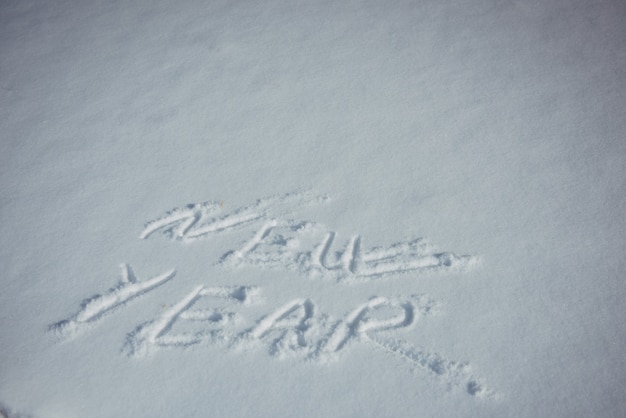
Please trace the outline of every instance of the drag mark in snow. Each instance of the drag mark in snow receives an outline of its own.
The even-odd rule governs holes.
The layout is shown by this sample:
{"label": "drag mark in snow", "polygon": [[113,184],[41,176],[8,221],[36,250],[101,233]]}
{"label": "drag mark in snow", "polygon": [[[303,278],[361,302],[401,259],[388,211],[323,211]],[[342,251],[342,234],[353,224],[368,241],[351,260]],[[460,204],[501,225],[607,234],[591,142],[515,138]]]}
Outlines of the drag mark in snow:
{"label": "drag mark in snow", "polygon": [[260,214],[253,211],[249,208],[243,208],[231,214],[218,217],[212,215],[220,211],[221,207],[217,202],[204,202],[197,204],[190,204],[183,208],[176,208],[169,212],[161,218],[147,223],[145,228],[139,236],[140,239],[146,239],[159,230],[165,235],[172,239],[182,240],[183,239],[193,239],[201,237],[208,234],[237,228],[243,226],[248,223],[261,218]]}
{"label": "drag mark in snow", "polygon": [[[270,329],[275,328],[290,327],[302,331],[306,330],[305,322],[313,316],[314,305],[309,299],[296,299],[279,308],[271,314],[262,319],[248,334],[254,338],[259,338],[268,333]],[[301,315],[297,316],[295,321],[290,321],[286,320],[297,311],[301,311]],[[286,323],[281,325],[281,321]]]}
{"label": "drag mark in snow", "polygon": [[174,208],[163,216],[146,224],[144,230],[139,234],[139,239],[147,239],[159,231],[168,238],[176,240],[192,240],[204,237],[210,234],[240,229],[256,222],[261,222],[269,218],[270,214],[283,217],[295,208],[326,200],[327,198],[313,195],[309,192],[294,192],[288,194],[273,196],[267,198],[259,199],[252,205],[241,207],[229,213],[224,214],[223,201],[210,201],[187,205],[181,208]]}
{"label": "drag mark in snow", "polygon": [[208,328],[190,332],[173,334],[172,330],[175,324],[182,319],[190,321],[208,323],[212,325],[223,326],[236,319],[237,314],[222,307],[210,309],[190,309],[203,297],[222,299],[227,305],[238,304],[248,304],[254,301],[259,292],[259,288],[252,286],[234,286],[208,287],[200,285],[196,287],[180,301],[169,308],[155,319],[137,327],[135,331],[129,334],[125,347],[125,351],[132,356],[146,353],[155,348],[171,346],[185,347],[197,344],[205,340],[222,340],[224,335],[220,328]]}
{"label": "drag mark in snow", "polygon": [[[422,295],[401,298],[375,297],[351,310],[343,320],[333,320],[330,315],[319,313],[313,301],[307,298],[294,299],[280,306],[258,320],[253,326],[245,325],[250,322],[245,312],[247,305],[255,304],[260,293],[259,288],[251,286],[209,287],[201,285],[194,288],[178,302],[174,304],[155,319],[137,327],[128,337],[125,347],[126,353],[131,356],[144,356],[156,348],[175,347],[183,348],[204,342],[209,344],[226,343],[229,348],[238,350],[268,346],[270,354],[277,356],[299,357],[308,360],[318,360],[327,361],[346,349],[352,341],[369,341],[368,336],[373,333],[392,330],[408,329],[413,326],[419,317],[430,314],[437,305],[434,301]],[[186,333],[174,333],[181,320],[205,322],[214,327],[194,327]],[[204,297],[211,299],[210,303],[214,305],[222,301],[222,307],[209,309],[192,309],[197,302]]]}
{"label": "drag mark in snow", "polygon": [[[336,352],[342,349],[350,339],[358,338],[370,331],[408,327],[413,324],[415,318],[413,306],[409,303],[401,303],[382,297],[376,297],[365,303],[359,306],[347,315],[345,320],[340,322],[335,328],[326,342],[323,347],[323,352]],[[389,318],[376,320],[368,317],[369,312],[384,307],[393,310],[400,310],[400,314]]]}
{"label": "drag mark in snow", "polygon": [[216,210],[216,204],[209,202],[205,202],[198,204],[192,204],[188,205],[184,208],[176,208],[169,212],[163,217],[153,221],[148,222],[139,237],[141,239],[146,239],[155,232],[159,230],[172,238],[182,238],[192,225],[198,221],[203,215],[210,213]]}
{"label": "drag mark in snow", "polygon": [[[221,286],[195,285],[177,302],[163,307],[152,319],[137,326],[127,336],[122,351],[130,357],[141,357],[163,349],[181,349],[201,345],[216,345],[231,351],[264,350],[274,357],[324,363],[338,359],[356,344],[363,344],[392,355],[411,367],[425,371],[474,396],[491,397],[492,393],[472,374],[468,364],[450,360],[439,354],[418,349],[406,341],[394,339],[396,334],[412,329],[420,318],[432,313],[438,304],[423,295],[392,297],[376,296],[354,305],[344,303],[345,312],[338,319],[329,313],[320,312],[316,304],[305,295],[280,304],[264,315],[259,315],[257,304],[261,290],[255,286]],[[441,252],[424,239],[413,237],[384,246],[365,247],[368,241],[359,234],[349,234],[345,240],[336,231],[314,221],[292,219],[288,217],[299,207],[328,200],[308,192],[296,192],[260,199],[249,205],[225,213],[223,201],[209,201],[176,208],[147,223],[138,238],[145,240],[160,234],[177,241],[191,241],[228,231],[250,228],[250,237],[235,248],[224,252],[215,265],[230,268],[245,266],[293,271],[300,277],[329,280],[343,284],[370,282],[396,275],[444,271],[462,271],[479,261],[475,256]],[[96,295],[83,302],[75,314],[50,326],[50,330],[65,336],[96,322],[107,314],[166,283],[174,277],[175,271],[170,271],[139,283],[130,266],[123,264],[121,283],[103,295]]]}
{"label": "drag mark in snow", "polygon": [[337,233],[333,231],[329,231],[323,240],[313,251],[311,255],[311,264],[321,269],[330,270],[342,270],[351,273],[355,273],[358,254],[359,250],[360,240],[360,236],[355,236],[350,239],[346,245],[344,251],[335,254],[334,260],[329,261],[329,255],[334,240],[335,240]]}
{"label": "drag mark in snow", "polygon": [[266,223],[254,236],[239,249],[231,253],[227,253],[223,258],[226,258],[232,256],[236,258],[240,259],[244,257],[249,253],[255,249],[269,234],[272,228],[277,226],[277,220],[273,220]]}
{"label": "drag mark in snow", "polygon": [[427,371],[447,381],[450,386],[463,388],[469,395],[486,398],[492,398],[496,395],[492,390],[488,389],[481,381],[481,379],[474,376],[468,363],[462,363],[450,360],[436,353],[429,353],[411,346],[403,341],[392,339],[386,339],[366,334],[366,338],[374,345],[383,350],[401,358],[414,366]]}
{"label": "drag mark in snow", "polygon": [[384,247],[363,248],[361,235],[354,235],[338,248],[333,250],[338,234],[313,221],[283,221],[273,220],[257,231],[250,240],[243,243],[239,249],[229,251],[222,256],[221,264],[232,267],[245,264],[252,265],[263,268],[277,268],[293,270],[311,278],[330,278],[342,283],[350,283],[370,281],[404,273],[421,273],[447,270],[460,271],[476,263],[478,257],[467,255],[459,256],[450,252],[439,252],[423,238],[414,238]]}
{"label": "drag mark in snow", "polygon": [[293,357],[311,357],[317,347],[312,339],[311,334],[319,330],[314,330],[315,304],[309,299],[302,298],[291,301],[259,320],[255,326],[234,339],[235,343],[232,348],[240,349],[244,346],[250,346],[267,344],[269,353],[273,356],[282,357],[288,356]]}
{"label": "drag mark in snow", "polygon": [[79,330],[86,325],[95,322],[105,314],[125,304],[129,301],[154,289],[162,285],[175,276],[175,271],[171,270],[165,273],[142,282],[138,282],[132,269],[129,264],[122,264],[122,280],[116,287],[109,290],[106,294],[93,296],[82,303],[81,307],[77,313],[66,319],[51,325],[49,330],[63,334],[73,333]]}
{"label": "drag mark in snow", "polygon": [[477,257],[469,255],[457,255],[451,252],[439,252],[423,238],[413,238],[395,243],[387,247],[362,248],[362,235],[354,235],[336,249],[338,233],[314,221],[286,219],[284,215],[292,213],[297,207],[328,199],[308,192],[296,192],[257,200],[254,204],[239,208],[223,215],[223,202],[205,202],[174,209],[161,218],[148,222],[139,237],[145,240],[158,232],[174,240],[194,240],[211,234],[249,227],[255,228],[252,237],[236,249],[227,251],[221,257],[220,264],[233,267],[238,265],[247,264],[265,268],[279,268],[293,270],[310,277],[334,278],[337,282],[348,283],[370,281],[404,273],[419,273],[449,270],[462,270],[476,263]]}
{"label": "drag mark in snow", "polygon": [[[396,298],[374,297],[350,310],[343,319],[335,320],[331,315],[320,313],[312,300],[308,298],[297,298],[287,302],[247,326],[251,321],[245,311],[247,305],[254,304],[260,292],[259,288],[250,286],[210,287],[201,285],[194,288],[178,302],[154,319],[138,327],[129,335],[123,350],[131,357],[145,356],[159,349],[170,348],[181,349],[200,344],[217,345],[233,351],[267,350],[272,357],[298,359],[309,362],[328,363],[338,359],[356,343],[365,344],[393,355],[400,360],[443,379],[451,386],[461,388],[473,396],[485,396],[492,393],[472,374],[468,364],[450,360],[436,353],[429,353],[411,346],[408,342],[386,337],[391,333],[411,329],[421,317],[430,315],[439,306],[436,302],[423,295]],[[224,307],[208,309],[192,309],[201,299],[207,297],[213,305],[222,300]],[[181,321],[202,323],[181,332],[176,330],[184,326]]]}

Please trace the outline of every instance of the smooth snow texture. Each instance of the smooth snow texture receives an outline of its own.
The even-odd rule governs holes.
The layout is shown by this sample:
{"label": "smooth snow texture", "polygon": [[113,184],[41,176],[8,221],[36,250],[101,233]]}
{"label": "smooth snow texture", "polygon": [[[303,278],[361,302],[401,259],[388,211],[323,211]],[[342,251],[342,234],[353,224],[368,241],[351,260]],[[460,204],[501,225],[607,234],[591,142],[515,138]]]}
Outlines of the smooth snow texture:
{"label": "smooth snow texture", "polygon": [[6,416],[56,417],[167,416],[329,416],[622,417],[626,410],[625,301],[626,245],[626,8],[620,1],[412,1],[408,0],[284,1],[59,1],[52,3],[7,0],[0,4],[0,262],[0,412]]}

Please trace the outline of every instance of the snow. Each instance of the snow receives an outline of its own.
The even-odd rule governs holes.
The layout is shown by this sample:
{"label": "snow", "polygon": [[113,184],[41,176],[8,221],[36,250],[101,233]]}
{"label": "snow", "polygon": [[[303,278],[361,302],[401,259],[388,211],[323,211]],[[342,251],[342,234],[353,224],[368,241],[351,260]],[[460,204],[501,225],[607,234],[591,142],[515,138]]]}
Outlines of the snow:
{"label": "snow", "polygon": [[417,416],[622,417],[626,410],[625,308],[626,166],[626,7],[618,1],[413,1],[409,0],[283,1],[60,1],[53,3],[7,0],[0,5],[0,262],[0,415],[37,417],[184,416]]}

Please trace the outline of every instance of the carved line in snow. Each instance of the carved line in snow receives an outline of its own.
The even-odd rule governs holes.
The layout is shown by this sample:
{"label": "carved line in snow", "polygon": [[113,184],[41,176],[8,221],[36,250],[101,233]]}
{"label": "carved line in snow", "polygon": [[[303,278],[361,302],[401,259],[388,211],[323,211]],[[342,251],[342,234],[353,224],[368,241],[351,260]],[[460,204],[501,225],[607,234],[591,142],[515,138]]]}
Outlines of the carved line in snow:
{"label": "carved line in snow", "polygon": [[[202,344],[217,345],[236,351],[266,348],[270,355],[280,358],[291,358],[325,363],[336,359],[357,341],[392,354],[416,367],[443,378],[452,386],[462,387],[471,395],[492,397],[492,392],[484,387],[480,380],[472,375],[467,364],[449,360],[439,354],[426,352],[411,346],[405,342],[389,338],[389,334],[413,328],[418,319],[432,313],[437,307],[437,303],[422,294],[405,297],[374,297],[348,311],[344,318],[338,320],[318,311],[316,304],[309,298],[297,298],[282,305],[254,322],[246,308],[260,300],[261,289],[256,286],[217,286],[197,285],[178,302],[159,313],[154,319],[137,326],[127,337],[122,351],[131,357],[141,357],[166,348],[185,348]],[[64,337],[72,336],[85,327],[94,325],[138,297],[158,288],[174,277],[174,269],[139,283],[129,264],[122,264],[122,281],[103,295],[96,295],[86,300],[75,314],[50,326],[49,330]],[[195,307],[202,299],[207,307]]]}
{"label": "carved line in snow", "polygon": [[361,236],[355,235],[347,239],[344,245],[334,249],[338,234],[315,222],[281,221],[273,219],[262,225],[250,239],[241,244],[239,248],[225,253],[218,264],[228,267],[250,265],[262,268],[280,268],[295,271],[309,278],[331,278],[342,283],[352,283],[376,280],[392,275],[407,273],[420,273],[446,270],[461,271],[478,263],[478,257],[467,255],[459,256],[450,252],[439,252],[423,238],[416,238],[398,242],[386,247],[365,247]]}
{"label": "carved line in snow", "polygon": [[116,287],[112,288],[103,295],[97,294],[87,299],[82,302],[79,310],[68,318],[50,325],[49,330],[62,335],[67,335],[76,333],[86,326],[90,325],[99,319],[104,315],[124,305],[128,302],[162,285],[174,277],[176,270],[171,270],[165,273],[144,281],[138,282],[132,268],[127,264],[122,264],[122,269],[121,280]]}
{"label": "carved line in snow", "polygon": [[415,237],[383,247],[377,246],[367,248],[363,246],[364,239],[359,235],[350,236],[343,246],[338,245],[338,233],[327,228],[323,225],[312,221],[285,219],[295,208],[313,203],[327,201],[327,197],[316,196],[308,192],[297,192],[257,200],[254,204],[240,208],[222,215],[222,205],[216,202],[193,204],[172,210],[162,217],[148,223],[140,235],[140,239],[147,239],[158,232],[172,239],[190,241],[216,233],[238,230],[245,227],[257,227],[251,237],[235,249],[226,251],[219,262],[222,266],[234,267],[247,264],[263,268],[280,268],[292,270],[311,278],[334,278],[337,282],[348,283],[370,281],[398,274],[431,272],[447,270],[458,271],[474,266],[479,261],[476,256],[439,251],[424,239]]}

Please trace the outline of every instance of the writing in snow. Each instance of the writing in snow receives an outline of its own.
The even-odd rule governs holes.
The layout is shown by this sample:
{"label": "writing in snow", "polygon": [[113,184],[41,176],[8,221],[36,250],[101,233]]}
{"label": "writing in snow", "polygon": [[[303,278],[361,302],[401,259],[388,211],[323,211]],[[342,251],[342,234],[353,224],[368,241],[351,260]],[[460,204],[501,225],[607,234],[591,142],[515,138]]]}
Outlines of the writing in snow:
{"label": "writing in snow", "polygon": [[333,278],[342,283],[369,281],[401,273],[414,273],[447,270],[459,271],[477,263],[477,257],[437,251],[435,247],[422,238],[412,238],[394,243],[385,247],[377,246],[368,248],[363,245],[364,239],[358,234],[351,235],[344,243],[338,239],[338,233],[314,221],[290,219],[284,216],[300,206],[328,200],[305,193],[294,193],[257,200],[254,204],[236,209],[224,214],[222,202],[206,202],[173,209],[158,219],[148,222],[140,235],[140,239],[147,239],[158,233],[175,240],[192,241],[210,236],[247,227],[257,227],[248,239],[237,248],[224,253],[218,263],[225,267],[247,264],[260,268],[275,268],[291,270],[308,277]]}
{"label": "writing in snow", "polygon": [[[340,319],[319,312],[314,301],[308,298],[296,298],[271,308],[269,312],[253,320],[245,310],[257,303],[262,296],[261,288],[254,286],[217,286],[197,285],[178,301],[166,307],[151,320],[136,326],[126,336],[123,352],[131,358],[143,357],[161,349],[185,348],[202,344],[218,345],[234,351],[264,348],[273,356],[280,358],[297,358],[322,362],[334,360],[356,341],[392,354],[415,368],[423,369],[447,381],[449,385],[463,387],[469,395],[492,396],[493,391],[487,389],[473,373],[468,363],[450,360],[437,353],[428,352],[391,337],[394,333],[411,329],[419,319],[436,311],[437,303],[424,295],[413,295],[406,297],[373,297],[354,306]],[[120,310],[129,303],[165,284],[175,277],[174,269],[144,281],[138,281],[130,265],[123,264],[121,282],[103,295],[97,295],[85,300],[75,314],[50,326],[50,330],[63,338],[73,336],[96,325],[100,321]]]}
{"label": "writing in snow", "polygon": [[[418,316],[428,314],[435,305],[433,301],[423,296],[412,296],[405,299],[381,297],[375,297],[355,307],[340,321],[332,321],[329,315],[319,314],[313,301],[308,298],[296,298],[277,307],[254,322],[245,313],[246,308],[257,303],[261,296],[261,288],[254,286],[216,286],[198,285],[189,291],[183,298],[168,306],[152,320],[138,326],[129,335],[126,346],[127,353],[132,356],[146,353],[155,348],[191,346],[202,342],[225,343],[232,347],[256,340],[271,341],[273,351],[278,354],[281,343],[306,352],[307,357],[340,351],[350,340],[362,338],[372,332],[410,327],[414,324]],[[51,329],[63,335],[72,335],[93,326],[107,315],[139,297],[163,285],[175,277],[176,272],[172,270],[144,281],[137,280],[130,266],[125,264],[122,268],[122,281],[103,295],[98,295],[85,301],[74,315],[52,325]],[[194,330],[176,333],[176,327],[182,322],[203,324]],[[318,341],[309,337],[318,336]]]}
{"label": "writing in snow", "polygon": [[[391,336],[395,333],[413,328],[418,318],[429,315],[438,304],[423,295],[392,297],[377,296],[348,307],[343,317],[339,319],[320,311],[314,301],[306,297],[284,301],[259,314],[253,309],[262,296],[261,288],[254,286],[214,286],[198,284],[179,300],[164,307],[153,319],[131,328],[126,337],[123,350],[129,357],[136,358],[164,348],[184,348],[204,343],[222,346],[231,350],[243,350],[264,347],[272,356],[324,361],[335,359],[356,341],[395,355],[413,366],[447,379],[449,384],[463,387],[471,396],[492,394],[472,373],[468,364],[449,360],[436,353],[429,353]],[[285,216],[299,206],[329,200],[306,193],[293,193],[257,200],[254,204],[223,214],[223,201],[187,205],[168,212],[158,219],[148,222],[140,235],[140,239],[147,239],[158,232],[174,240],[190,241],[248,227],[259,226],[238,248],[224,252],[217,265],[228,268],[246,263],[257,267],[287,269],[309,277],[335,278],[339,283],[351,283],[382,278],[393,274],[463,268],[475,264],[477,257],[437,251],[422,238],[414,238],[382,247],[363,248],[361,235],[353,235],[342,244],[337,245],[337,233],[316,222],[289,219]],[[78,334],[138,298],[171,281],[176,273],[172,270],[144,281],[138,281],[130,266],[123,264],[121,282],[103,295],[96,295],[84,301],[77,312],[49,327],[55,334],[66,337]]]}

